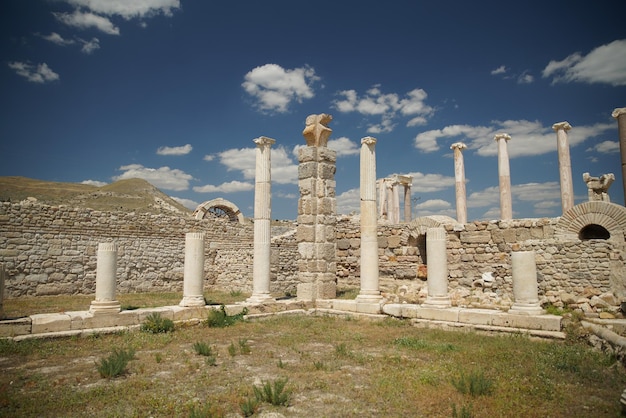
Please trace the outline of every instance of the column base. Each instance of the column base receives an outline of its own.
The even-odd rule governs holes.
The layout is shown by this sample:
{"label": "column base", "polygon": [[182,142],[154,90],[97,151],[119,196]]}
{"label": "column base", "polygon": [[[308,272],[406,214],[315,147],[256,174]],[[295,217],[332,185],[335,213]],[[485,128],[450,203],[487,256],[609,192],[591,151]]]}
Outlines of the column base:
{"label": "column base", "polygon": [[184,307],[192,307],[205,306],[206,302],[203,295],[199,296],[184,296],[180,303],[179,302],[179,306]]}
{"label": "column base", "polygon": [[375,291],[371,290],[361,290],[359,294],[355,299],[357,303],[377,303],[383,300],[383,296],[381,295],[380,291],[376,290]]}
{"label": "column base", "polygon": [[428,296],[425,302],[420,306],[435,308],[451,308],[451,301],[449,296]]}
{"label": "column base", "polygon": [[275,299],[268,293],[266,294],[254,294],[249,297],[246,301],[248,303],[257,304],[270,303],[275,302]]}
{"label": "column base", "polygon": [[508,311],[508,313],[518,315],[541,315],[547,312],[543,309],[542,309],[539,303],[519,303],[515,302]]}
{"label": "column base", "polygon": [[94,314],[107,313],[119,313],[121,310],[121,305],[117,300],[111,301],[99,301],[95,300],[91,302],[89,311]]}

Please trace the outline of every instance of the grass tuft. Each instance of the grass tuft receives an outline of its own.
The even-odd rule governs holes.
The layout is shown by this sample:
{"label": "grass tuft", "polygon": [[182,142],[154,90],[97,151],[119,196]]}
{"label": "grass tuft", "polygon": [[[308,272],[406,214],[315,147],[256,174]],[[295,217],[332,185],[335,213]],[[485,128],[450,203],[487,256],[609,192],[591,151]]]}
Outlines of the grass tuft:
{"label": "grass tuft", "polygon": [[165,333],[173,331],[175,327],[174,323],[171,319],[163,318],[159,312],[153,312],[148,316],[140,328],[141,331],[150,333],[154,334],[161,333]]}
{"label": "grass tuft", "polygon": [[265,402],[275,406],[289,406],[290,391],[284,389],[289,379],[285,378],[283,379],[278,379],[272,382],[263,382],[261,387],[254,386],[253,389],[255,397],[259,402]]}
{"label": "grass tuft", "polygon": [[249,417],[253,415],[257,412],[258,408],[259,400],[255,397],[251,398],[248,398],[244,401],[240,403],[240,409],[244,417]]}
{"label": "grass tuft", "polygon": [[113,378],[121,375],[125,372],[128,362],[133,359],[135,353],[133,349],[125,350],[121,350],[115,349],[107,358],[103,358],[100,362],[96,363],[98,371],[103,378]]}
{"label": "grass tuft", "polygon": [[485,376],[483,371],[472,371],[468,376],[462,371],[458,379],[453,378],[452,381],[453,386],[462,394],[469,394],[474,397],[489,395],[493,392],[493,381]]}
{"label": "grass tuft", "polygon": [[248,312],[247,308],[244,308],[240,313],[233,315],[228,315],[225,310],[225,306],[221,304],[219,310],[211,310],[205,322],[208,327],[215,328],[222,328],[230,326],[240,321],[243,321],[245,316]]}

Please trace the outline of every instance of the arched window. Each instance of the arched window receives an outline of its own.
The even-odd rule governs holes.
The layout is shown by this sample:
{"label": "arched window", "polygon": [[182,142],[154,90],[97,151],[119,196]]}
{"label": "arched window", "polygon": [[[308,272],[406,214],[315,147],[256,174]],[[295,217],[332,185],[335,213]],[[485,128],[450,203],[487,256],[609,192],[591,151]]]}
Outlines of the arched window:
{"label": "arched window", "polygon": [[579,233],[579,240],[601,239],[606,240],[610,238],[610,233],[607,229],[600,225],[596,224],[589,224],[582,228]]}

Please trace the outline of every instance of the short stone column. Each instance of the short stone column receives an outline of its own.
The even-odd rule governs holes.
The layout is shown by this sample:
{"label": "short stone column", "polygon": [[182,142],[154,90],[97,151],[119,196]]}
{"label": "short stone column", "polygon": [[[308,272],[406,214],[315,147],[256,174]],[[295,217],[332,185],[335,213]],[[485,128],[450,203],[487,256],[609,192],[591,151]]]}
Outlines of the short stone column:
{"label": "short stone column", "polygon": [[5,282],[6,272],[5,268],[4,263],[0,263],[0,319],[4,318],[4,313],[3,306],[5,291]]}
{"label": "short stone column", "polygon": [[467,223],[467,206],[464,161],[462,151],[468,147],[463,142],[458,142],[451,145],[454,155],[455,183],[456,204],[457,222],[461,224]]}
{"label": "short stone column", "polygon": [[512,206],[511,185],[509,159],[507,147],[507,142],[511,139],[510,135],[503,133],[496,134],[494,138],[498,145],[498,161],[499,181],[500,203],[501,220],[512,220]]}
{"label": "short stone column", "polygon": [[616,108],[612,113],[612,117],[616,119],[618,123],[618,131],[620,147],[622,176],[624,197],[626,203],[626,107],[622,108]]}
{"label": "short stone column", "polygon": [[117,260],[117,245],[113,242],[99,243],[97,254],[96,291],[95,300],[91,302],[90,311],[95,314],[100,313],[116,313],[121,311],[121,305],[116,299],[116,282]]}
{"label": "short stone column", "polygon": [[446,308],[452,306],[448,292],[448,276],[446,230],[442,227],[431,227],[427,228],[426,237],[427,269],[427,279],[428,293],[427,298],[423,305],[429,307]]}
{"label": "short stone column", "polygon": [[247,301],[251,303],[260,303],[274,301],[270,294],[270,267],[271,243],[271,145],[275,143],[274,139],[263,137],[254,139],[256,146],[255,198],[254,205],[254,249],[253,272],[253,293]]}
{"label": "short stone column", "polygon": [[183,292],[183,298],[179,305],[184,307],[205,306],[204,291],[204,244],[205,236],[204,232],[188,232],[185,237],[184,281]]}
{"label": "short stone column", "polygon": [[512,274],[514,303],[508,312],[515,314],[539,315],[546,312],[541,308],[538,297],[538,291],[537,274],[534,251],[512,251],[511,256]]}
{"label": "short stone column", "polygon": [[366,137],[361,139],[360,166],[360,279],[360,291],[355,301],[367,303],[379,302],[382,298],[379,288],[379,270],[376,201],[376,168],[375,145],[377,141],[374,137]]}
{"label": "short stone column", "polygon": [[567,131],[571,129],[571,125],[566,121],[564,122],[556,123],[551,127],[555,130],[557,137],[557,147],[559,166],[560,181],[562,208],[562,214],[564,214],[574,206],[574,195],[572,174],[570,153],[568,141]]}

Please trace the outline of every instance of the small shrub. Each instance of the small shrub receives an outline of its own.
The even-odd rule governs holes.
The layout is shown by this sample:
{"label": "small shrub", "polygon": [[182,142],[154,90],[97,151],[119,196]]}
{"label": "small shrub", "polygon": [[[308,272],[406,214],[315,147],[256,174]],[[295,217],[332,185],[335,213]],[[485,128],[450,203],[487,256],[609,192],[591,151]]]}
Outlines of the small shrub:
{"label": "small shrub", "polygon": [[103,378],[111,378],[116,377],[124,373],[128,363],[130,360],[134,359],[135,352],[131,349],[127,350],[121,350],[115,349],[107,358],[103,358],[100,362],[96,363],[98,371]]}
{"label": "small shrub", "polygon": [[345,343],[342,343],[335,346],[335,352],[338,356],[342,356],[345,357],[350,355],[349,349]]}
{"label": "small shrub", "polygon": [[254,397],[252,398],[248,398],[240,404],[240,409],[244,417],[249,417],[255,414],[258,408],[258,403],[259,401]]}
{"label": "small shrub", "polygon": [[211,347],[207,344],[203,342],[197,342],[193,344],[193,348],[196,353],[203,356],[209,356],[213,355],[213,351]]}
{"label": "small shrub", "polygon": [[283,369],[285,368],[285,364],[283,363],[282,359],[279,358],[278,363],[279,364],[277,364],[279,368]]}
{"label": "small shrub", "polygon": [[231,357],[233,357],[237,354],[237,350],[233,342],[232,344],[232,341],[228,348],[228,352]]}
{"label": "small shrub", "polygon": [[472,408],[471,405],[465,406],[467,405],[462,406],[460,411],[457,411],[456,404],[452,403],[452,417],[455,418],[473,418]]}
{"label": "small shrub", "polygon": [[234,324],[239,321],[242,321],[249,311],[245,307],[240,313],[233,315],[228,315],[225,310],[225,306],[221,304],[219,310],[211,310],[205,322],[208,327],[219,328],[223,328]]}
{"label": "small shrub", "polygon": [[155,360],[157,363],[161,363],[163,359],[161,353],[155,353]]}
{"label": "small shrub", "polygon": [[288,406],[290,395],[289,391],[285,390],[288,379],[277,379],[272,383],[268,382],[264,382],[260,388],[256,386],[253,387],[255,398],[260,402],[265,402],[275,406]]}
{"label": "small shrub", "polygon": [[206,404],[202,406],[193,406],[190,410],[189,418],[219,418],[225,415],[217,408],[209,404]]}
{"label": "small shrub", "polygon": [[462,372],[458,379],[452,379],[453,386],[462,394],[469,394],[474,397],[492,394],[493,388],[493,381],[485,377],[484,372],[473,371],[468,375]]}
{"label": "small shrub", "polygon": [[165,333],[173,331],[175,326],[173,321],[167,318],[163,318],[159,312],[152,312],[146,319],[140,328],[141,331],[155,334],[160,333]]}
{"label": "small shrub", "polygon": [[250,354],[251,350],[251,349],[246,339],[239,339],[238,346],[239,344],[239,349],[241,354]]}
{"label": "small shrub", "polygon": [[326,364],[322,361],[315,361],[314,364],[315,369],[318,370],[326,370],[327,368]]}

